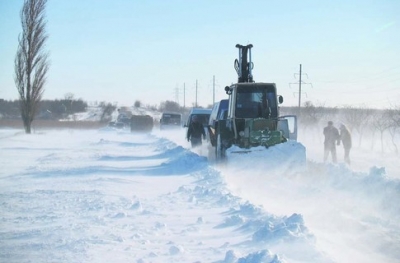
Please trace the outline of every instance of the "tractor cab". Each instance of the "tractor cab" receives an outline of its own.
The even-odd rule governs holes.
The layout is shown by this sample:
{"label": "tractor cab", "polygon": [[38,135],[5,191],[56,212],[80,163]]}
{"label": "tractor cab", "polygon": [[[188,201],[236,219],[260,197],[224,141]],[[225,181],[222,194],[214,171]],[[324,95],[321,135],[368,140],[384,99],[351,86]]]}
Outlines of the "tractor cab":
{"label": "tractor cab", "polygon": [[228,118],[259,118],[276,119],[278,116],[278,103],[282,103],[283,99],[281,96],[277,97],[275,83],[238,83],[226,88],[227,94],[231,96],[228,111]]}
{"label": "tractor cab", "polygon": [[280,129],[285,129],[285,125],[279,124],[279,130],[277,129],[280,121],[278,104],[284,99],[276,94],[276,87],[274,83],[261,83],[247,82],[245,83],[238,83],[225,88],[226,92],[230,97],[229,99],[228,114],[226,125],[227,129],[231,132],[232,140],[233,144],[239,145],[245,148],[261,145],[270,146],[286,141],[288,138],[283,135],[289,133]]}

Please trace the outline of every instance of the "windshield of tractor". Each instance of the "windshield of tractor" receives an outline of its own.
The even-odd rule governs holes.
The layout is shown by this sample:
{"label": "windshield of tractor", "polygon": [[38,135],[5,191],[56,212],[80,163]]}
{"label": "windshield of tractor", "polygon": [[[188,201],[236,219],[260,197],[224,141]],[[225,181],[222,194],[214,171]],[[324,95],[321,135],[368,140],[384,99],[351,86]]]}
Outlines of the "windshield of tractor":
{"label": "windshield of tractor", "polygon": [[237,88],[235,116],[238,118],[256,118],[260,117],[265,118],[277,118],[277,103],[276,96],[275,87],[270,85],[247,85],[245,86],[241,86]]}

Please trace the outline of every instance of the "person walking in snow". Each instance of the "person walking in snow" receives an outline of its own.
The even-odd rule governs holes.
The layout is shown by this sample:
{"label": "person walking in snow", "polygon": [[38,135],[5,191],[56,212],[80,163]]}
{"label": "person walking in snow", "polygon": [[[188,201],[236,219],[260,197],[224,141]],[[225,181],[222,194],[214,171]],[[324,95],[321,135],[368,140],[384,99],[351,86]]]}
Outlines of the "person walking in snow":
{"label": "person walking in snow", "polygon": [[202,137],[204,140],[206,135],[205,132],[204,127],[200,121],[199,120],[198,116],[194,115],[192,116],[192,120],[188,128],[187,133],[187,140],[192,142],[191,143],[192,148],[202,145]]}
{"label": "person walking in snow", "polygon": [[352,139],[350,131],[347,128],[344,124],[341,124],[339,129],[340,131],[340,139],[344,148],[344,161],[348,164],[350,165],[350,157],[349,157],[351,146],[352,148]]}
{"label": "person walking in snow", "polygon": [[336,144],[340,145],[340,137],[339,132],[337,128],[333,126],[333,122],[332,121],[328,121],[328,126],[324,127],[323,133],[325,137],[324,144],[324,162],[326,162],[330,152],[332,157],[332,161],[335,163],[337,162],[336,145]]}

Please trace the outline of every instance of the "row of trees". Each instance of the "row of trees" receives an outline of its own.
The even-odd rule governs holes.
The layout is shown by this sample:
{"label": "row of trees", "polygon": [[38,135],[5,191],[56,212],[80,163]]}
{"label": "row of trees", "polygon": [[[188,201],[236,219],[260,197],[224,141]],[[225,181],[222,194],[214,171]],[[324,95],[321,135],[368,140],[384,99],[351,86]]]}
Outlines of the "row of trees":
{"label": "row of trees", "polygon": [[[74,99],[73,94],[69,93],[65,95],[64,99],[48,100],[41,100],[37,107],[37,113],[36,118],[41,119],[63,119],[70,115],[86,111],[89,104],[81,99]],[[7,119],[20,119],[21,117],[20,107],[21,101],[19,100],[8,100],[0,99],[0,118]],[[189,109],[185,109],[175,102],[171,101],[163,101],[157,106],[146,106],[146,107],[155,111],[163,112],[165,111],[176,112],[184,114]],[[101,109],[102,113],[101,120],[107,121],[115,110],[117,109],[117,105],[106,102],[100,102],[95,105]],[[137,99],[132,106],[137,108],[142,107],[142,103]]]}
{"label": "row of trees", "polygon": [[[65,118],[69,115],[81,112],[85,112],[88,106],[86,102],[80,99],[62,99],[58,100],[44,100],[40,101],[37,106],[35,118],[42,119],[60,119]],[[0,117],[4,119],[18,119],[22,118],[20,109],[21,101],[17,100],[11,101],[0,99]]]}
{"label": "row of trees", "polygon": [[[359,146],[363,143],[364,137],[368,136],[370,143],[372,149],[375,143],[375,139],[379,139],[381,151],[384,152],[385,148],[389,147],[393,149],[395,153],[399,153],[398,145],[400,142],[399,134],[400,128],[400,106],[393,106],[387,109],[373,109],[365,107],[358,107],[348,106],[340,108],[334,108],[324,107],[323,105],[317,106],[314,105],[310,102],[305,102],[303,106],[299,109],[298,107],[281,107],[281,115],[290,114],[296,114],[298,117],[299,125],[305,132],[312,131],[317,129],[321,130],[323,126],[325,126],[330,119],[337,125],[344,124],[351,130],[354,135],[358,135],[356,142],[353,135],[353,144]],[[388,141],[384,139],[388,137]]]}

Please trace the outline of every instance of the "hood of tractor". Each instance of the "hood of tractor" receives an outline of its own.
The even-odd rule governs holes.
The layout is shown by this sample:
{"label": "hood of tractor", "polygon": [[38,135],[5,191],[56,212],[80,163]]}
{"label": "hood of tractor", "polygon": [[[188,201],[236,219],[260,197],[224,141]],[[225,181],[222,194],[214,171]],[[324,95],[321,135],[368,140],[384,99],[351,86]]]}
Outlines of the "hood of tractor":
{"label": "hood of tractor", "polygon": [[241,147],[247,148],[251,147],[260,146],[264,146],[269,147],[286,141],[281,131],[277,130],[276,125],[276,121],[269,119],[259,118],[254,119],[245,119],[245,124],[244,131],[240,131],[239,134],[241,137]]}

